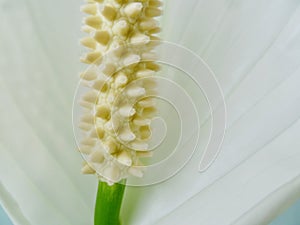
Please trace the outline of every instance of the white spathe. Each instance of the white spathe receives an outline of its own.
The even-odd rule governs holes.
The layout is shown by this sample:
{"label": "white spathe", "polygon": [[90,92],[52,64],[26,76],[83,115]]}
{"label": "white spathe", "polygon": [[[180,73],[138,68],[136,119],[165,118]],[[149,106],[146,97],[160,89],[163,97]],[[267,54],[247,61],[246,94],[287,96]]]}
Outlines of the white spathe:
{"label": "white spathe", "polygon": [[[197,172],[200,155],[199,151],[178,175],[162,184],[143,188],[128,188],[122,214],[125,220],[124,225],[183,224],[225,225],[230,224],[244,225],[266,224],[300,196],[300,142],[299,138],[300,94],[298,86],[300,82],[300,2],[292,0],[233,0],[171,0],[165,2],[162,20],[163,39],[184,45],[199,54],[213,69],[225,93],[228,112],[228,128],[221,154],[209,170],[202,174]],[[0,85],[1,118],[0,141],[0,200],[16,225],[52,225],[56,224],[73,225],[92,224],[96,182],[95,178],[81,175],[80,170],[82,158],[74,151],[75,145],[72,134],[71,113],[73,94],[78,81],[80,48],[78,44],[81,16],[79,12],[80,2],[64,1],[39,1],[35,0],[17,1],[0,0],[0,33],[1,70]],[[200,144],[206,144],[204,135]],[[202,130],[208,129],[205,123]]]}

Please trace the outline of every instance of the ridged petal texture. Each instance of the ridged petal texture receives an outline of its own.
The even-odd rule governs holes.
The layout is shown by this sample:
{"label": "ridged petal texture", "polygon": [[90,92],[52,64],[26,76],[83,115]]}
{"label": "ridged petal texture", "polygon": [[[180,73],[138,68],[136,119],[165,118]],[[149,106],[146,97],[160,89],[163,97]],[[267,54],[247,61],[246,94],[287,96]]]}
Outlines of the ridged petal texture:
{"label": "ridged petal texture", "polygon": [[[228,127],[221,153],[213,165],[204,173],[197,173],[200,157],[198,152],[179,174],[162,184],[141,188],[128,188],[122,214],[125,224],[135,225],[166,224],[244,225],[266,224],[300,196],[300,142],[299,138],[300,94],[299,90],[300,76],[299,62],[300,54],[300,2],[293,0],[174,0],[165,2],[162,23],[164,40],[176,42],[193,50],[205,60],[215,73],[225,94],[228,113]],[[81,158],[74,150],[75,146],[72,134],[71,115],[72,101],[78,78],[75,74],[84,68],[78,66],[79,50],[78,39],[81,35],[78,26],[82,21],[78,10],[81,2],[67,1],[40,1],[34,0],[16,1],[0,0],[1,12],[0,60],[1,64],[0,91],[1,107],[0,162],[0,194],[1,202],[16,225],[92,224],[96,178],[79,174]],[[208,125],[202,124],[203,133]]]}
{"label": "ridged petal texture", "polygon": [[141,163],[140,159],[149,149],[148,144],[151,134],[150,121],[156,115],[155,101],[150,97],[155,91],[155,84],[154,75],[159,69],[159,65],[149,59],[151,55],[155,57],[153,40],[159,40],[155,34],[159,31],[158,22],[155,18],[161,15],[161,2],[156,0],[130,1],[122,1],[107,0],[105,1],[89,1],[80,8],[87,15],[84,19],[82,30],[88,34],[81,39],[81,44],[88,49],[81,60],[90,66],[81,74],[82,80],[82,85],[88,87],[80,101],[80,103],[84,109],[79,124],[83,137],[80,143],[79,150],[84,156],[86,160],[82,169],[82,173],[89,174],[96,173],[101,180],[112,184],[126,178],[131,175],[138,177],[142,176]]}

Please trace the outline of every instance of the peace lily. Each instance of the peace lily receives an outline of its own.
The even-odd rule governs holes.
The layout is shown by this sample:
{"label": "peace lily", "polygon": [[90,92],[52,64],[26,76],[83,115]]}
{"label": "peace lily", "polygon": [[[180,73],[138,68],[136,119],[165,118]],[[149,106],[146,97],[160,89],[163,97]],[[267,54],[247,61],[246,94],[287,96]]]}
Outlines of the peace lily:
{"label": "peace lily", "polygon": [[[204,59],[215,73],[225,94],[227,107],[227,131],[221,152],[214,164],[204,173],[199,173],[197,169],[201,155],[197,150],[192,160],[175,176],[162,184],[140,188],[128,187],[121,215],[125,224],[196,224],[214,225],[219,224],[266,224],[299,197],[300,152],[298,135],[300,128],[299,118],[300,112],[298,84],[300,80],[299,62],[300,34],[299,26],[300,18],[299,2],[290,0],[261,1],[257,0],[231,1],[202,1],[190,0],[186,2],[175,0],[164,3],[164,15],[161,22],[163,39],[181,44],[191,49]],[[25,2],[2,2],[1,51],[2,56],[1,97],[1,133],[0,138],[1,160],[0,168],[1,186],[1,201],[15,224],[79,224],[92,224],[94,199],[96,191],[96,180],[92,177],[83,176],[79,173],[81,157],[73,151],[75,147],[72,133],[71,116],[72,100],[78,77],[73,75],[83,68],[78,68],[79,49],[74,48],[80,35],[78,28],[81,18],[78,9],[81,3],[67,2],[46,2],[29,0]]]}

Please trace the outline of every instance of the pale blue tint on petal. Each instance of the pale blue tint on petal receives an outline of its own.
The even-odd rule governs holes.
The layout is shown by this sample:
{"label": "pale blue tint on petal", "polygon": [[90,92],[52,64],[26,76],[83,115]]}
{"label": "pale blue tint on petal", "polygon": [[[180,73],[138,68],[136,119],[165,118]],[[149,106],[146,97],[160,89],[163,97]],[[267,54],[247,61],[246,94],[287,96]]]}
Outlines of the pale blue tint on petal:
{"label": "pale blue tint on petal", "polygon": [[12,223],[5,212],[1,206],[0,204],[0,224],[3,225],[13,225]]}
{"label": "pale blue tint on petal", "polygon": [[291,207],[287,210],[281,215],[273,221],[270,225],[299,225],[300,223],[300,200],[299,200]]}

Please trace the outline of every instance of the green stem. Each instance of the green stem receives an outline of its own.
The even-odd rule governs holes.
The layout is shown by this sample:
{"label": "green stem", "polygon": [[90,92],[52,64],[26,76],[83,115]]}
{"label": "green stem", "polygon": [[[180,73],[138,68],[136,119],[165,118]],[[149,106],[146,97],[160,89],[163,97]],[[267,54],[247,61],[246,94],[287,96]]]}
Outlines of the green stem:
{"label": "green stem", "polygon": [[99,181],[98,188],[96,203],[95,207],[94,224],[95,225],[120,225],[121,223],[119,219],[119,216],[123,197],[125,189],[125,185],[117,183],[111,186],[110,186],[105,182],[103,182]]}

